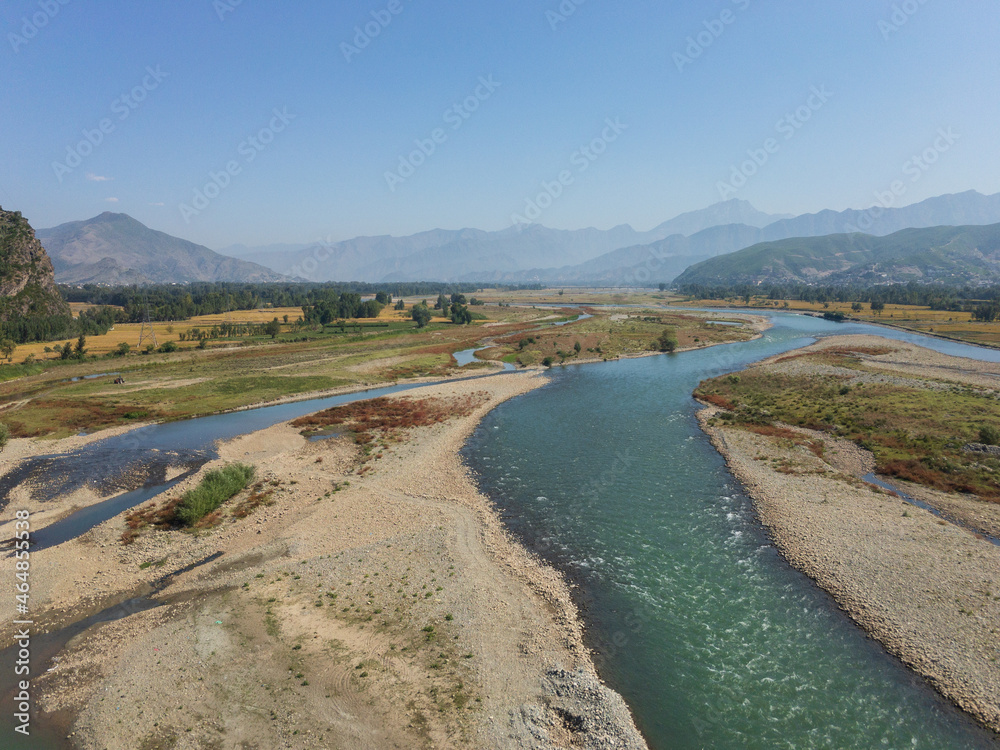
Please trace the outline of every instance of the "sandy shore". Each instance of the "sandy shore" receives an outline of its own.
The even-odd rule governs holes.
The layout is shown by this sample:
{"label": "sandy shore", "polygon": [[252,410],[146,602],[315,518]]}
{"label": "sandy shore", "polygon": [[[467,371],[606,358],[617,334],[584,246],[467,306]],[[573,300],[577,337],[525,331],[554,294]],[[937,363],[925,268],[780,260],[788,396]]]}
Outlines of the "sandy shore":
{"label": "sandy shore", "polygon": [[[698,415],[703,427],[754,501],[755,508],[785,558],[831,594],[851,618],[901,660],[932,683],[946,697],[995,731],[1000,731],[1000,548],[969,531],[858,480],[875,465],[870,454],[853,444],[812,432],[809,439],[822,439],[827,447],[822,459],[804,447],[730,427],[709,425],[709,419],[717,410],[711,407]],[[865,365],[886,372],[873,377],[893,378],[916,377],[995,388],[999,387],[1000,366],[951,357],[877,337],[838,337],[824,340],[800,353],[838,345],[890,345],[894,351],[880,357],[866,358]],[[906,491],[988,531],[1000,518],[1000,507],[970,498],[906,486]],[[786,369],[801,366],[786,355],[754,366]]]}
{"label": "sandy shore", "polygon": [[481,418],[500,402],[546,383],[541,373],[522,373],[430,386],[394,398],[475,398],[474,412],[431,427],[413,428],[366,463],[349,437],[310,442],[285,423],[222,444],[218,463],[252,462],[274,501],[242,519],[228,516],[218,528],[198,533],[146,531],[131,545],[123,546],[124,514],[98,526],[79,539],[32,554],[32,613],[42,631],[156,586],[161,606],[92,628],[66,646],[54,670],[34,679],[41,710],[72,715],[73,742],[80,748],[195,747],[340,748],[645,748],[622,698],[601,684],[583,642],[579,620],[563,577],[534,558],[509,537],[488,499],[480,495],[457,453]]}

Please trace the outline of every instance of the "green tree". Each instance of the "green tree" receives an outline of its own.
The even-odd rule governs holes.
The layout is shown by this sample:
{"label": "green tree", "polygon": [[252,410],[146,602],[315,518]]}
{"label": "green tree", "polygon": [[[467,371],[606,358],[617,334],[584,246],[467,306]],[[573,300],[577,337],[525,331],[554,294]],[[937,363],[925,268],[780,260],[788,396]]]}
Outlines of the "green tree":
{"label": "green tree", "polygon": [[416,321],[418,328],[423,328],[432,320],[432,312],[424,302],[413,307],[411,312],[411,316],[414,321]]}
{"label": "green tree", "polygon": [[859,302],[854,302],[851,306],[851,310],[856,313],[861,312],[862,308],[862,304]]}
{"label": "green tree", "polygon": [[268,323],[264,327],[265,334],[270,335],[274,340],[281,331],[281,325],[277,317],[274,317],[273,320]]}
{"label": "green tree", "polygon": [[77,341],[73,352],[75,357],[82,360],[86,353],[86,340],[85,336],[81,334]]}
{"label": "green tree", "polygon": [[666,327],[657,340],[657,346],[660,352],[674,352],[678,346],[678,342],[675,331],[673,327]]}
{"label": "green tree", "polygon": [[885,307],[885,303],[880,300],[873,300],[870,304],[871,311],[877,315],[881,315]]}
{"label": "green tree", "polygon": [[16,348],[16,345],[14,341],[8,338],[4,338],[0,343],[0,350],[7,359],[8,361],[12,361],[13,355]]}
{"label": "green tree", "polygon": [[396,302],[394,308],[395,310],[400,311],[405,310],[405,303],[403,299],[399,298]]}
{"label": "green tree", "polygon": [[450,301],[452,305],[467,305],[467,300],[464,294],[459,293],[455,293],[451,295]]}
{"label": "green tree", "polygon": [[62,347],[60,351],[60,359],[64,360],[68,360],[72,356],[73,352],[72,342],[67,342]]}
{"label": "green tree", "polygon": [[463,325],[471,323],[473,319],[471,311],[465,305],[456,303],[451,305],[451,312],[450,317],[453,323],[459,325]]}
{"label": "green tree", "polygon": [[130,345],[126,342],[121,342],[116,349],[114,353],[117,356],[125,357],[129,353],[131,349]]}
{"label": "green tree", "polygon": [[386,292],[380,291],[376,293],[375,300],[380,304],[384,306],[390,304],[392,300],[391,295]]}
{"label": "green tree", "polygon": [[574,349],[577,355],[581,352],[582,347],[580,342],[576,341],[574,345]]}

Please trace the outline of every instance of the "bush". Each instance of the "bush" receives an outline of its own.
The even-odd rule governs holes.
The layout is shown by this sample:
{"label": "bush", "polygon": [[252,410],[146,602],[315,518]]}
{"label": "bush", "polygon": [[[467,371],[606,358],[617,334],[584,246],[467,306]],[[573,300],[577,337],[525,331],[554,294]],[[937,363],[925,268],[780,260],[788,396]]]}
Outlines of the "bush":
{"label": "bush", "polygon": [[178,349],[177,344],[171,341],[169,341],[160,346],[159,351],[162,353],[169,353],[176,352]]}
{"label": "bush", "polygon": [[246,488],[255,475],[255,467],[243,464],[232,464],[220,469],[208,472],[198,486],[184,494],[177,508],[176,517],[183,524],[191,526]]}
{"label": "bush", "polygon": [[979,433],[979,441],[984,444],[989,445],[1000,445],[1000,429],[997,428],[990,425],[987,425],[980,428]]}
{"label": "bush", "polygon": [[0,423],[0,452],[4,449],[8,443],[10,438],[10,429],[6,424]]}
{"label": "bush", "polygon": [[552,357],[548,356],[543,359],[543,360],[542,364],[547,367],[551,367],[553,365],[554,361]]}
{"label": "bush", "polygon": [[130,345],[126,342],[121,342],[118,346],[114,351],[115,356],[126,356],[131,349]]}
{"label": "bush", "polygon": [[668,326],[661,334],[657,341],[657,347],[660,352],[674,352],[678,345],[678,341],[674,329]]}

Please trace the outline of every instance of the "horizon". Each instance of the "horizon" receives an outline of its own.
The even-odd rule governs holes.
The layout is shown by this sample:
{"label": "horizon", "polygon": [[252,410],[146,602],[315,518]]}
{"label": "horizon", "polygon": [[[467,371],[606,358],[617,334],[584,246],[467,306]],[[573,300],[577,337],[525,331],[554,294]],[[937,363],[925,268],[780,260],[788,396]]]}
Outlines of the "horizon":
{"label": "horizon", "polygon": [[343,8],[308,2],[292,11],[261,4],[180,0],[167,8],[135,8],[119,0],[93,7],[68,1],[43,14],[37,1],[14,0],[0,10],[8,69],[4,99],[20,104],[0,112],[6,178],[0,186],[0,202],[47,228],[109,210],[210,248],[341,241],[360,236],[406,236],[448,226],[494,232],[513,226],[529,205],[546,203],[536,223],[553,229],[610,228],[626,224],[640,231],[730,198],[748,201],[763,213],[795,215],[871,207],[898,182],[894,207],[953,192],[1000,192],[1000,157],[992,142],[1000,104],[982,94],[1000,83],[990,30],[1000,21],[1000,8],[956,8],[939,4],[848,3],[809,10],[759,6],[747,0],[653,9],[635,2],[608,6],[575,0],[490,7],[423,8],[396,0]]}
{"label": "horizon", "polygon": [[[138,221],[151,230],[168,234],[178,239],[197,244],[224,255],[223,251],[235,247],[241,247],[250,250],[278,245],[287,245],[294,248],[300,246],[306,248],[316,245],[341,243],[357,239],[383,237],[400,238],[438,231],[447,232],[476,231],[491,232],[478,227],[468,226],[452,228],[440,227],[419,230],[409,235],[395,234],[361,235],[333,240],[321,238],[308,242],[281,241],[256,245],[248,245],[244,243],[233,243],[211,247],[180,235],[175,235],[147,224],[125,212],[106,209],[97,215],[83,219],[72,219],[55,225],[43,227],[35,227],[35,231],[50,231],[66,224],[91,222],[106,214],[114,216],[123,216]],[[734,200],[739,200],[759,211],[750,201],[740,199],[730,199],[730,201],[721,201],[702,208],[684,212],[669,217],[647,229],[638,229],[627,223],[616,224],[606,228],[587,226],[566,229],[548,226],[541,223],[526,225],[556,231],[586,231],[590,230],[606,232],[618,227],[628,227],[639,233],[648,232],[663,224],[685,215],[711,209]],[[971,189],[957,193],[949,193],[938,196],[931,196],[915,202],[890,206],[892,208],[906,208],[933,199],[973,192],[985,195],[978,191]],[[853,210],[866,211],[879,205],[875,204],[866,207],[841,209],[840,211]],[[792,218],[817,214],[823,211],[836,209],[821,209],[817,211],[792,216]],[[514,230],[514,227],[505,227],[498,231]],[[773,221],[782,221],[779,217]],[[779,216],[781,212],[771,215]]]}

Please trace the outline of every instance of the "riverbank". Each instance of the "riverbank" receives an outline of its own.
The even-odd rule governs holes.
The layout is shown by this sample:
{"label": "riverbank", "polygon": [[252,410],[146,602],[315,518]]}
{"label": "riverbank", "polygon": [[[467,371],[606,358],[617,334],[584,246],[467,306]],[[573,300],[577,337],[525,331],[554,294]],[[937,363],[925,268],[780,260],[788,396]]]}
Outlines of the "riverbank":
{"label": "riverbank", "polygon": [[[775,423],[762,428],[735,426],[713,418],[725,410],[714,406],[699,413],[701,425],[752,498],[757,512],[784,558],[830,593],[850,618],[954,703],[996,732],[1000,726],[1000,550],[981,536],[859,480],[876,465],[870,453],[850,442],[822,433]],[[996,398],[1000,373],[996,365],[942,355],[896,341],[869,336],[828,338],[795,354],[765,360],[736,377],[764,373],[780,377],[839,378],[843,389],[886,386],[914,388],[918,382],[940,394],[972,388]],[[1000,506],[965,495],[917,487],[907,482],[905,492],[987,533],[995,527]],[[849,351],[858,361],[847,370],[831,360],[809,360],[810,355]],[[899,426],[887,412],[891,427]]]}
{"label": "riverbank", "polygon": [[[246,518],[226,517],[217,528],[193,533],[144,530],[132,544],[123,545],[124,513],[74,541],[32,554],[32,611],[44,630],[179,571],[157,597],[164,605],[91,630],[69,644],[53,671],[34,679],[42,710],[73,714],[73,742],[83,748],[240,746],[241,741],[268,747],[645,747],[621,698],[601,684],[582,640],[581,627],[563,578],[510,539],[489,500],[477,492],[457,453],[480,419],[499,403],[548,382],[538,373],[522,373],[429,386],[394,397],[475,404],[469,413],[432,426],[413,428],[368,455],[347,436],[310,442],[285,423],[220,445],[220,459],[204,469],[236,460],[256,466],[264,502]],[[169,494],[174,496],[198,479],[192,477]],[[219,552],[222,556],[188,570],[184,569]]]}

